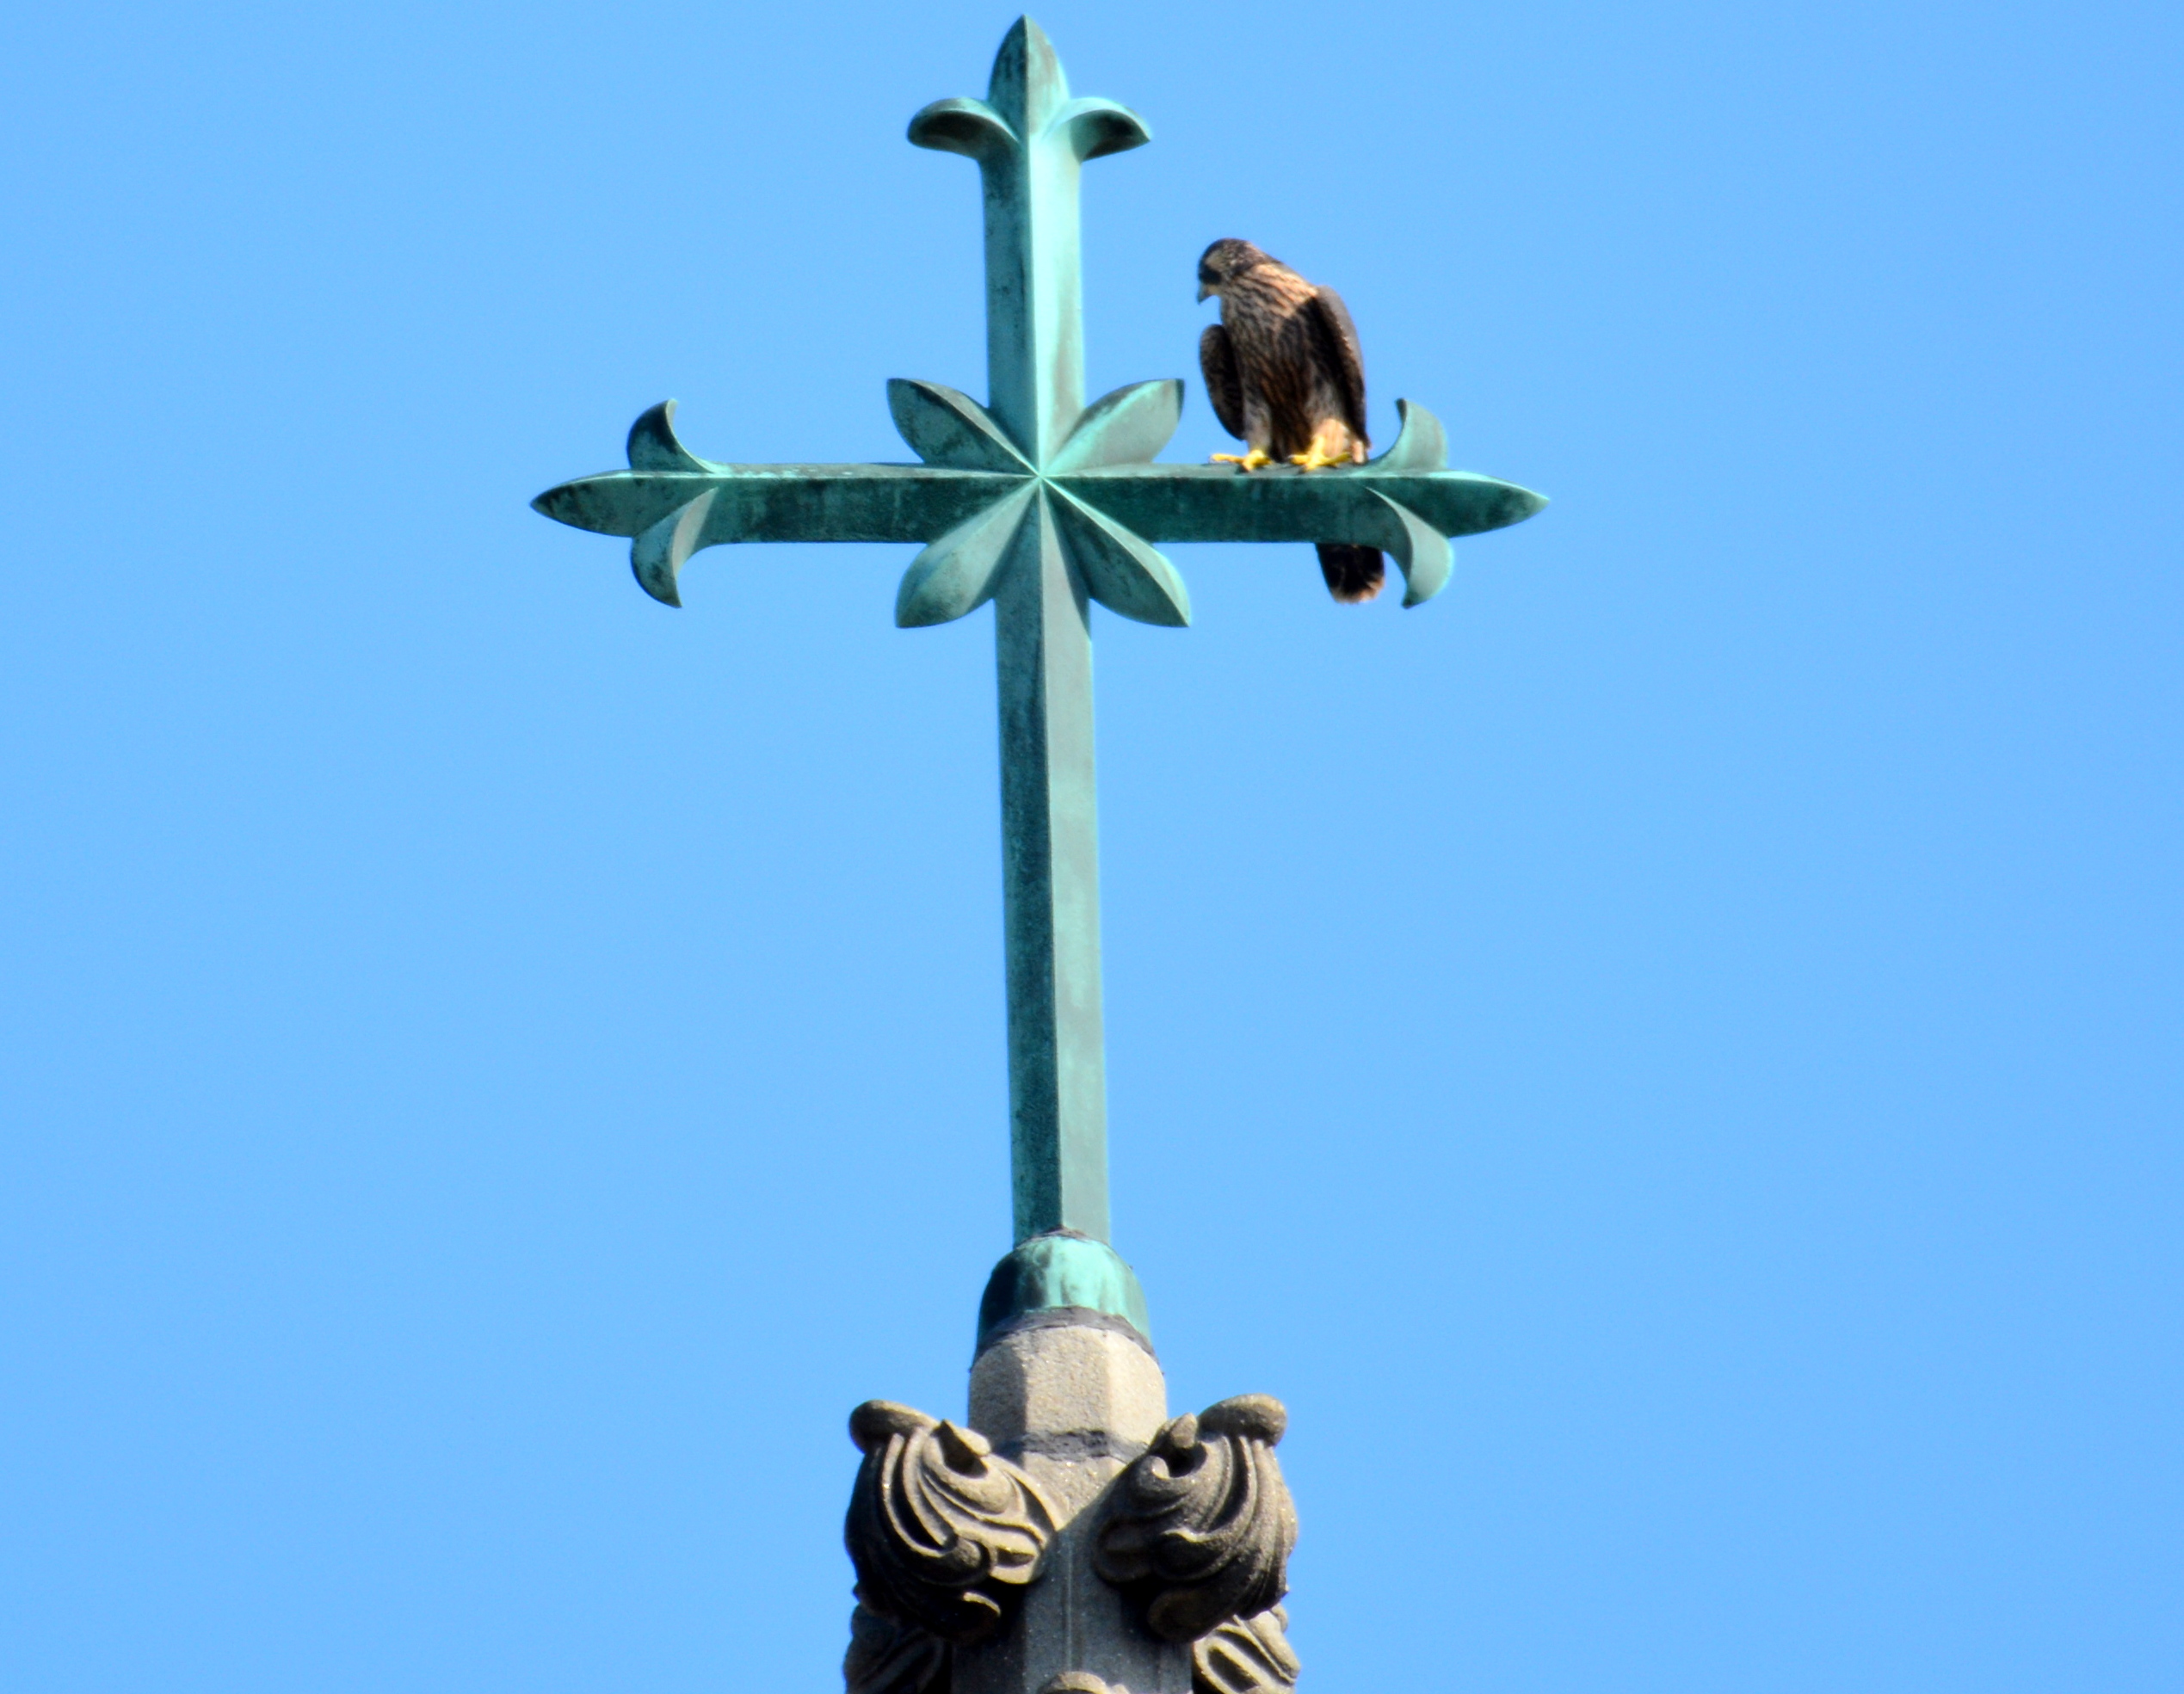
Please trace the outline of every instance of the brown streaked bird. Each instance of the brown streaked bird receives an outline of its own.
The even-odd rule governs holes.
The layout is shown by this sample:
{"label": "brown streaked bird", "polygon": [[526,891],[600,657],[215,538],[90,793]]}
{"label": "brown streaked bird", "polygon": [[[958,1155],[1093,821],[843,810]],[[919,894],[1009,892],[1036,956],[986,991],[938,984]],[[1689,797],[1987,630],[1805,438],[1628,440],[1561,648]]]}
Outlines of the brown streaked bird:
{"label": "brown streaked bird", "polygon": [[[1361,350],[1348,309],[1334,289],[1314,285],[1244,240],[1222,239],[1211,243],[1199,261],[1199,300],[1218,296],[1222,321],[1206,327],[1199,343],[1201,369],[1213,409],[1227,432],[1249,444],[1245,455],[1212,455],[1248,472],[1282,459],[1309,471],[1365,460],[1370,450],[1365,416],[1365,384]],[[1385,582],[1385,560],[1377,548],[1322,542],[1317,551],[1330,592],[1339,603],[1362,603],[1378,595]]]}

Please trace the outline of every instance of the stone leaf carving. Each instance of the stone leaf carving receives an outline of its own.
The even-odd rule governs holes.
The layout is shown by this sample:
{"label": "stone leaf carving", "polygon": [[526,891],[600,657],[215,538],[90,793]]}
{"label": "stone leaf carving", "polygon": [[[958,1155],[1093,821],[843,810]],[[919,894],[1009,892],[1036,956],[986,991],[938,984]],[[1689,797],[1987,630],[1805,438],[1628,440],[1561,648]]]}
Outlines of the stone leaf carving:
{"label": "stone leaf carving", "polygon": [[937,1636],[915,1624],[892,1620],[860,1604],[852,1614],[850,1644],[845,1654],[842,1669],[847,1694],[952,1694],[953,1648]]}
{"label": "stone leaf carving", "polygon": [[1192,1644],[1194,1694],[1293,1694],[1300,1671],[1299,1661],[1286,1638],[1286,1611],[1279,1605],[1252,1617],[1225,1621]]}
{"label": "stone leaf carving", "polygon": [[1093,1559],[1099,1574],[1137,1599],[1154,1635],[1173,1642],[1194,1642],[1231,1619],[1253,1618],[1275,1606],[1286,1592],[1286,1566],[1298,1534],[1293,1506],[1273,1449],[1286,1430],[1286,1411],[1270,1395],[1243,1395],[1223,1401],[1195,1417],[1186,1414],[1165,1424],[1147,1449],[1113,1483]]}
{"label": "stone leaf carving", "polygon": [[1042,1555],[1057,1527],[1056,1513],[1035,1482],[1011,1462],[995,1454],[979,1434],[893,1402],[872,1400],[852,1413],[849,1432],[864,1455],[847,1517],[844,1538],[857,1575],[856,1594],[861,1607],[894,1623],[916,1626],[946,1642],[966,1646],[989,1637],[1000,1626],[1025,1585],[1040,1574]]}

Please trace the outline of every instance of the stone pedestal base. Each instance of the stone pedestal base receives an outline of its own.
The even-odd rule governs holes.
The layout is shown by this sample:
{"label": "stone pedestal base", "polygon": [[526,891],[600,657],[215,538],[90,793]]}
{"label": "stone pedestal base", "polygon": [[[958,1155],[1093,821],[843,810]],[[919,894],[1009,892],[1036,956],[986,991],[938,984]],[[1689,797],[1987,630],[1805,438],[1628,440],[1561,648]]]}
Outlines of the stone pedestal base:
{"label": "stone pedestal base", "polygon": [[1040,1694],[1056,1677],[1082,1672],[1136,1694],[1190,1694],[1191,1661],[1188,1647],[1159,1641],[1136,1622],[1122,1593],[1099,1578],[1092,1564],[1101,1497],[1126,1464],[1145,1451],[1166,1419],[1165,1380],[1150,1349],[1119,1321],[1071,1309],[1024,1320],[988,1344],[973,1366],[970,1393],[971,1426],[1037,1481],[1063,1520],[1012,1628],[985,1642],[956,1650],[953,1694]]}
{"label": "stone pedestal base", "polygon": [[[850,1694],[1294,1694],[1297,1668],[1280,1609],[1295,1518],[1274,1451],[1286,1423],[1280,1403],[1256,1395],[1225,1401],[1196,1416],[1167,1417],[1164,1379],[1142,1330],[1143,1311],[1081,1271],[1113,1261],[1132,1293],[1135,1281],[1106,1247],[1033,1239],[997,1271],[971,1378],[969,1416],[961,1426],[887,1401],[868,1401],[851,1416],[851,1434],[864,1454],[845,1530],[860,1600],[844,1670]],[[1104,1309],[1053,1302],[1053,1291],[1081,1288],[1102,1298]]]}

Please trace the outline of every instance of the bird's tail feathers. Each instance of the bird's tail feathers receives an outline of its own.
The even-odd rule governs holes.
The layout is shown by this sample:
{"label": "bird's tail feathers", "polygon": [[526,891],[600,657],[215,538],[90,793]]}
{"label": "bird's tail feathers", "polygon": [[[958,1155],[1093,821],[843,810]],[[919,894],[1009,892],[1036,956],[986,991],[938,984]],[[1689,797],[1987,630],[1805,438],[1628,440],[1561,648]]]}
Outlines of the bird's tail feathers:
{"label": "bird's tail feathers", "polygon": [[1371,601],[1382,591],[1385,573],[1384,555],[1379,549],[1354,545],[1323,543],[1317,549],[1323,573],[1331,596],[1341,604],[1358,604]]}

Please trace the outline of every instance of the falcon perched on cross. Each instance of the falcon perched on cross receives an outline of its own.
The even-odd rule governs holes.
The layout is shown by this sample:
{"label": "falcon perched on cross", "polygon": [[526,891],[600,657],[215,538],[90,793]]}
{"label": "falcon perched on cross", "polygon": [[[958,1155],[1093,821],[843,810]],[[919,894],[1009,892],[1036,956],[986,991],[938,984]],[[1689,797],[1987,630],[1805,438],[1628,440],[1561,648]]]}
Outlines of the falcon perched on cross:
{"label": "falcon perched on cross", "polygon": [[[1207,326],[1199,344],[1201,369],[1213,409],[1228,433],[1249,444],[1245,455],[1212,455],[1248,472],[1283,459],[1307,471],[1365,461],[1370,450],[1365,416],[1365,384],[1361,350],[1351,317],[1336,291],[1313,284],[1248,242],[1227,237],[1210,244],[1198,262],[1199,300],[1219,297],[1222,322]],[[1376,547],[1321,542],[1317,550],[1330,593],[1341,604],[1367,602],[1380,592],[1385,577],[1383,555]]]}

